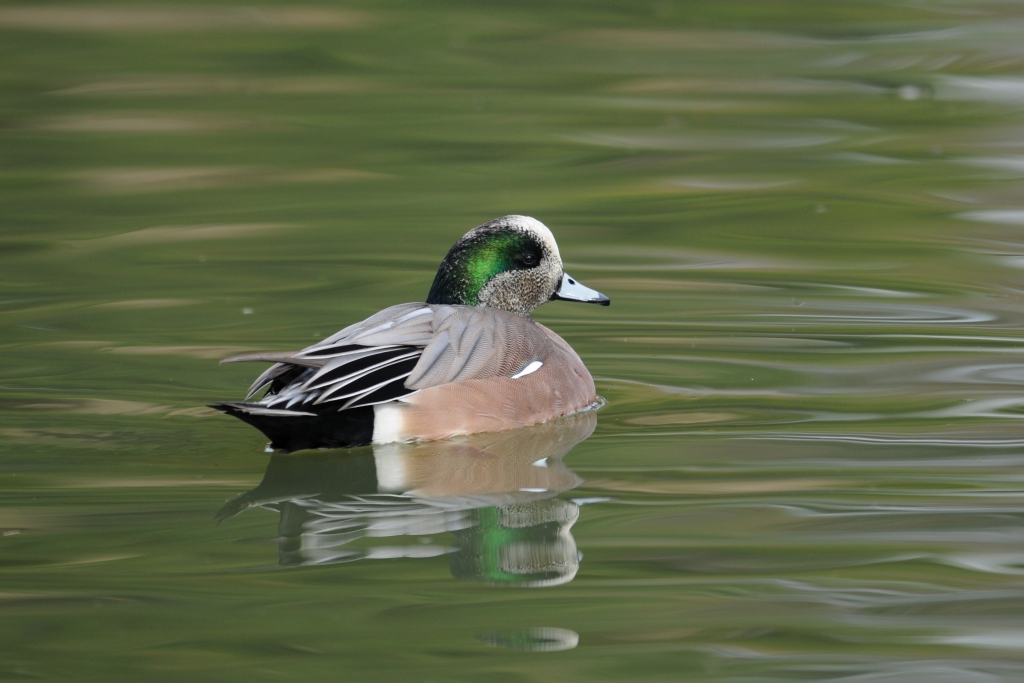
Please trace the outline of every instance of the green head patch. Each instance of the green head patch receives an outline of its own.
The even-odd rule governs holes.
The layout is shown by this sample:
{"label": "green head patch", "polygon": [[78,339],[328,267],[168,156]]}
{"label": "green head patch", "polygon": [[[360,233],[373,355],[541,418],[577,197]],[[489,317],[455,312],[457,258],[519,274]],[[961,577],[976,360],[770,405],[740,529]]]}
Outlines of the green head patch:
{"label": "green head patch", "polygon": [[440,266],[426,301],[431,304],[457,304],[475,306],[479,304],[480,292],[492,278],[504,272],[532,268],[541,262],[543,250],[537,239],[528,233],[506,228],[497,228],[471,232],[452,247]]}

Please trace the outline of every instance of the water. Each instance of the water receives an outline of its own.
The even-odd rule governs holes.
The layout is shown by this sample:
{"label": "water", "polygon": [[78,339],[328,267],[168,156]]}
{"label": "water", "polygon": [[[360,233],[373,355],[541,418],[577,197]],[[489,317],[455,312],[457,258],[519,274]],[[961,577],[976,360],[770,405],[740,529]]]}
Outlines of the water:
{"label": "water", "polygon": [[[0,8],[0,435],[0,676],[6,680],[703,681],[995,682],[1024,680],[1024,440],[1019,421],[1024,415],[1024,236],[1024,18],[1017,5],[953,0],[941,3],[603,3],[584,6],[412,5],[7,5]],[[600,412],[530,430],[431,444],[268,456],[260,434],[203,406],[243,395],[255,369],[215,363],[243,350],[299,349],[387,305],[423,299],[442,254],[468,227],[511,212],[533,215],[553,227],[570,273],[613,297],[611,309],[552,303],[535,314],[578,349],[608,404]]]}

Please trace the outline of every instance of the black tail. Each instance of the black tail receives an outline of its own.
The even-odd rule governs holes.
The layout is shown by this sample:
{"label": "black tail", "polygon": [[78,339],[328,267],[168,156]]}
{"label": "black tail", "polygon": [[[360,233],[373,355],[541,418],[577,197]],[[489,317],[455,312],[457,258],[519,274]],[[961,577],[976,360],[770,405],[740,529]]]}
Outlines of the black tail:
{"label": "black tail", "polygon": [[226,414],[231,415],[257,428],[270,439],[270,445],[273,449],[288,452],[305,449],[328,448],[349,448],[366,445],[372,442],[374,419],[373,406],[368,406],[338,411],[336,406],[304,406],[302,411],[270,409],[256,404],[236,402],[222,402],[210,406]]}

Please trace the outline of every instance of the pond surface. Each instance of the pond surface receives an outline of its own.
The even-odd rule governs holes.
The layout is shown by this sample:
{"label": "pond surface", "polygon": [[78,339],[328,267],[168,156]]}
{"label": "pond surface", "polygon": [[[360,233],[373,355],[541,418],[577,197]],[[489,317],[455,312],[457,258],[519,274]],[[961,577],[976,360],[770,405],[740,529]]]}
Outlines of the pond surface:
{"label": "pond surface", "polygon": [[[1024,9],[995,1],[775,3],[405,4],[4,4],[0,25],[0,679],[90,681],[835,681],[981,683],[1024,679]],[[445,250],[470,227],[506,213],[534,215],[553,229],[570,273],[612,297],[611,309],[552,302],[535,315],[578,349],[608,404],[601,411],[530,429],[443,443],[270,455],[258,432],[204,406],[242,397],[257,368],[216,362],[242,351],[299,349],[388,305],[423,299]]]}

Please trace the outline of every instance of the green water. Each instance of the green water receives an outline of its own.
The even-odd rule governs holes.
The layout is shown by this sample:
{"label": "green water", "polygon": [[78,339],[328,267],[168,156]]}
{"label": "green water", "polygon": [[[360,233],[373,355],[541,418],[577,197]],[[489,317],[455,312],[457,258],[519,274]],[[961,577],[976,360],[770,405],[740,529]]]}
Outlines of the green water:
{"label": "green water", "polygon": [[[0,4],[0,679],[82,681],[835,681],[973,683],[1024,680],[1024,333],[1024,10],[1015,2],[686,2],[302,4]],[[553,229],[570,273],[612,297],[611,309],[552,302],[535,314],[580,352],[608,406],[580,421],[458,443],[269,456],[260,433],[203,406],[242,397],[257,368],[216,362],[241,350],[299,349],[390,304],[423,299],[445,250],[468,228],[508,212],[535,216]]]}

